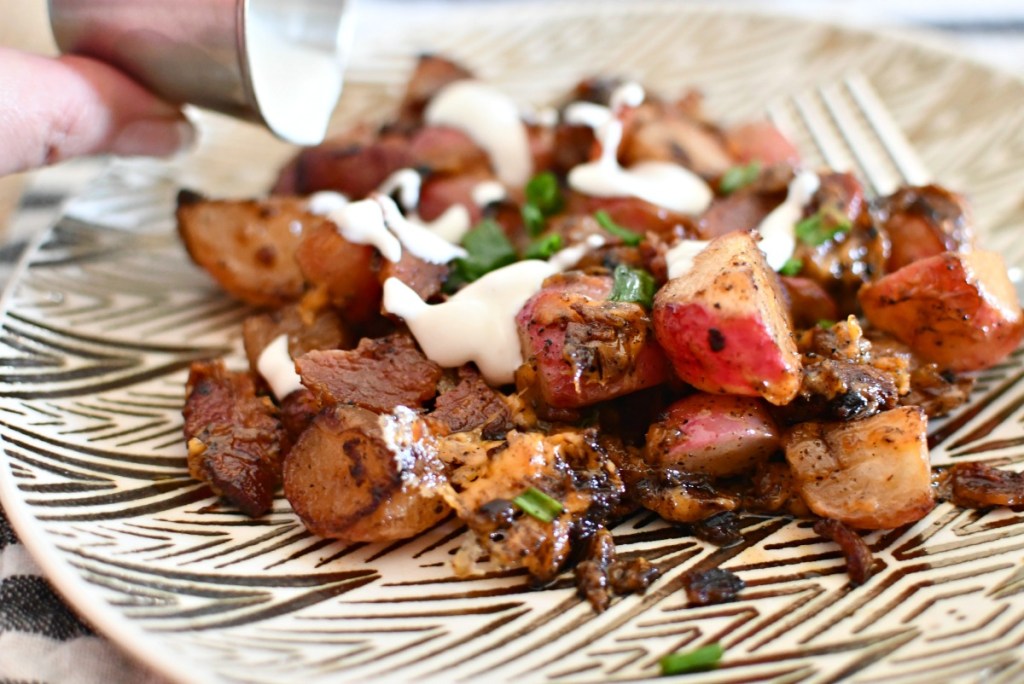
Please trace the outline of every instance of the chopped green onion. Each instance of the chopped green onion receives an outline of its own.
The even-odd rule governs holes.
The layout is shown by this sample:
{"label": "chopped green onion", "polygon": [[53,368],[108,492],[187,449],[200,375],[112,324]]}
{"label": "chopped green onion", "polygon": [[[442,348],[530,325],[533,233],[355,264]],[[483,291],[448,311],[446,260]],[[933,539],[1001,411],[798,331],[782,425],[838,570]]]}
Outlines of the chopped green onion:
{"label": "chopped green onion", "polygon": [[732,167],[723,174],[719,182],[719,191],[726,196],[736,191],[753,183],[758,177],[761,171],[761,163],[756,160],[744,165],[740,165]]}
{"label": "chopped green onion", "polygon": [[795,233],[798,240],[812,247],[820,246],[838,234],[848,232],[852,227],[850,219],[835,209],[823,208],[818,212],[796,224]]}
{"label": "chopped green onion", "polygon": [[471,282],[494,270],[515,262],[517,257],[515,249],[499,224],[491,220],[484,220],[463,237],[461,243],[468,253],[467,257],[456,259],[453,264],[453,275],[457,281]]}
{"label": "chopped green onion", "polygon": [[542,233],[546,226],[546,220],[544,215],[538,206],[531,203],[526,203],[521,208],[521,214],[524,225],[529,235],[536,236]]}
{"label": "chopped green onion", "polygon": [[659,661],[662,676],[673,675],[710,669],[716,666],[725,652],[721,645],[715,643],[687,652],[672,653],[663,657]]}
{"label": "chopped green onion", "polygon": [[528,515],[544,522],[552,522],[558,514],[564,510],[563,505],[535,487],[531,487],[523,493],[513,499],[513,503]]}
{"label": "chopped green onion", "polygon": [[643,269],[635,269],[619,263],[613,272],[614,281],[610,297],[610,301],[638,303],[647,308],[651,307],[655,290],[655,284],[653,276]]}
{"label": "chopped green onion", "polygon": [[777,272],[784,276],[795,276],[799,274],[803,267],[803,261],[794,257],[790,257]]}
{"label": "chopped green onion", "polygon": [[524,259],[539,259],[544,260],[548,259],[562,248],[563,241],[561,235],[553,233],[535,240],[528,245],[523,256]]}
{"label": "chopped green onion", "polygon": [[605,210],[598,210],[594,215],[594,217],[603,229],[622,240],[626,245],[633,246],[637,246],[643,239],[643,235],[618,225]]}
{"label": "chopped green onion", "polygon": [[528,204],[532,205],[546,217],[557,213],[562,209],[564,202],[557,178],[553,172],[543,171],[529,180],[524,189],[525,197]]}
{"label": "chopped green onion", "polygon": [[821,319],[817,322],[817,326],[823,329],[829,329],[833,327],[836,322],[829,319]]}

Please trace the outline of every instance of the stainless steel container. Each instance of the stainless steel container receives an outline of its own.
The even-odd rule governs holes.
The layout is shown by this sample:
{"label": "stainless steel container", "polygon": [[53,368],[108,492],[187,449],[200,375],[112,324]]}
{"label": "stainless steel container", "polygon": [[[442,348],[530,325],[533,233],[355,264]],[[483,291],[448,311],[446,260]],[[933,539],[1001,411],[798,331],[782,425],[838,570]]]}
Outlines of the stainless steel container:
{"label": "stainless steel container", "polygon": [[344,61],[351,43],[354,0],[49,0],[50,20],[57,43],[63,52],[89,56],[116,66],[165,99],[177,103],[188,103],[262,123],[283,139],[299,144],[314,144],[323,139],[332,112],[341,93]]}

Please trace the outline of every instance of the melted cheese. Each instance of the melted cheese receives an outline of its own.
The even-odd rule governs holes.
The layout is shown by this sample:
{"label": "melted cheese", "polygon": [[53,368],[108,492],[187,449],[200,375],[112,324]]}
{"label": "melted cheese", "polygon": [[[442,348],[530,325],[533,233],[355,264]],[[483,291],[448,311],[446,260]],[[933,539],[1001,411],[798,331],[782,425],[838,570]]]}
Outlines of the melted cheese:
{"label": "melted cheese", "polygon": [[472,80],[461,80],[448,85],[433,98],[427,107],[424,116],[427,124],[448,126],[462,130],[488,154],[497,177],[508,186],[521,187],[528,181],[533,169],[533,163],[526,128],[520,118],[517,105],[511,98],[491,86]]}
{"label": "melted cheese", "polygon": [[294,362],[289,353],[287,334],[281,334],[265,347],[257,360],[257,370],[270,386],[275,397],[280,401],[293,392],[303,388],[300,377],[296,371]]}

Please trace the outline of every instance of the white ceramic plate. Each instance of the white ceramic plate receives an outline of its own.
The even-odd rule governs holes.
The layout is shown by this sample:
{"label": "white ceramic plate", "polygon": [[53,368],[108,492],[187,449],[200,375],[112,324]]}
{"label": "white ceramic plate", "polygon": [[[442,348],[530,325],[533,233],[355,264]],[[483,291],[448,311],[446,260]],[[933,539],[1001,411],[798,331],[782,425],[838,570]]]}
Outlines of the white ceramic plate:
{"label": "white ceramic plate", "polygon": [[[942,505],[916,525],[866,537],[883,567],[864,587],[850,587],[836,547],[819,541],[804,522],[747,517],[743,545],[718,550],[642,514],[614,531],[621,552],[647,555],[664,573],[645,596],[626,597],[599,616],[577,598],[568,577],[543,590],[530,589],[520,573],[495,571],[474,579],[457,580],[447,565],[462,532],[454,522],[393,546],[344,546],[307,535],[282,499],[265,519],[251,520],[219,504],[187,476],[180,415],[185,371],[190,360],[239,350],[239,324],[245,313],[191,266],[171,231],[170,202],[179,183],[218,193],[247,192],[270,177],[283,151],[258,134],[217,120],[199,157],[173,165],[122,164],[97,180],[31,254],[7,295],[0,355],[0,475],[4,505],[22,538],[61,592],[104,633],[155,669],[181,682],[423,680],[604,682],[654,677],[661,654],[716,641],[727,647],[723,666],[700,681],[1020,681],[1024,672],[1019,646],[1024,640],[1024,516],[1004,510],[978,513]],[[594,72],[628,74],[668,93],[689,84],[703,87],[714,115],[733,120],[755,115],[788,94],[832,83],[855,69],[868,79],[937,178],[972,195],[986,240],[1011,254],[1021,241],[1008,229],[1022,224],[1024,201],[1024,85],[1007,76],[910,43],[788,19],[688,10],[674,3],[585,6],[502,3],[458,22],[447,18],[432,26],[395,19],[386,38],[369,28],[353,64],[342,119],[379,112],[398,92],[416,51],[429,47],[453,55],[522,99],[540,104]],[[933,429],[935,462],[992,457],[1017,468],[1024,459],[1024,367],[1019,354],[982,376],[973,403]],[[697,564],[720,564],[746,579],[748,587],[735,603],[688,609],[679,576]]]}

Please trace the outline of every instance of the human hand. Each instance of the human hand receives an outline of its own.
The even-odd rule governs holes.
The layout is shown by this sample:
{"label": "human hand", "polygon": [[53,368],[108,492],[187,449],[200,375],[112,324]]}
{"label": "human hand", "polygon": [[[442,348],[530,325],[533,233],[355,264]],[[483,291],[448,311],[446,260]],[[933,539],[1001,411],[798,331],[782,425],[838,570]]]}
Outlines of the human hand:
{"label": "human hand", "polygon": [[76,156],[105,153],[124,155],[167,156],[191,145],[195,135],[193,127],[179,109],[161,100],[114,68],[91,59],[69,56],[52,59],[0,47],[0,175],[52,164]]}

